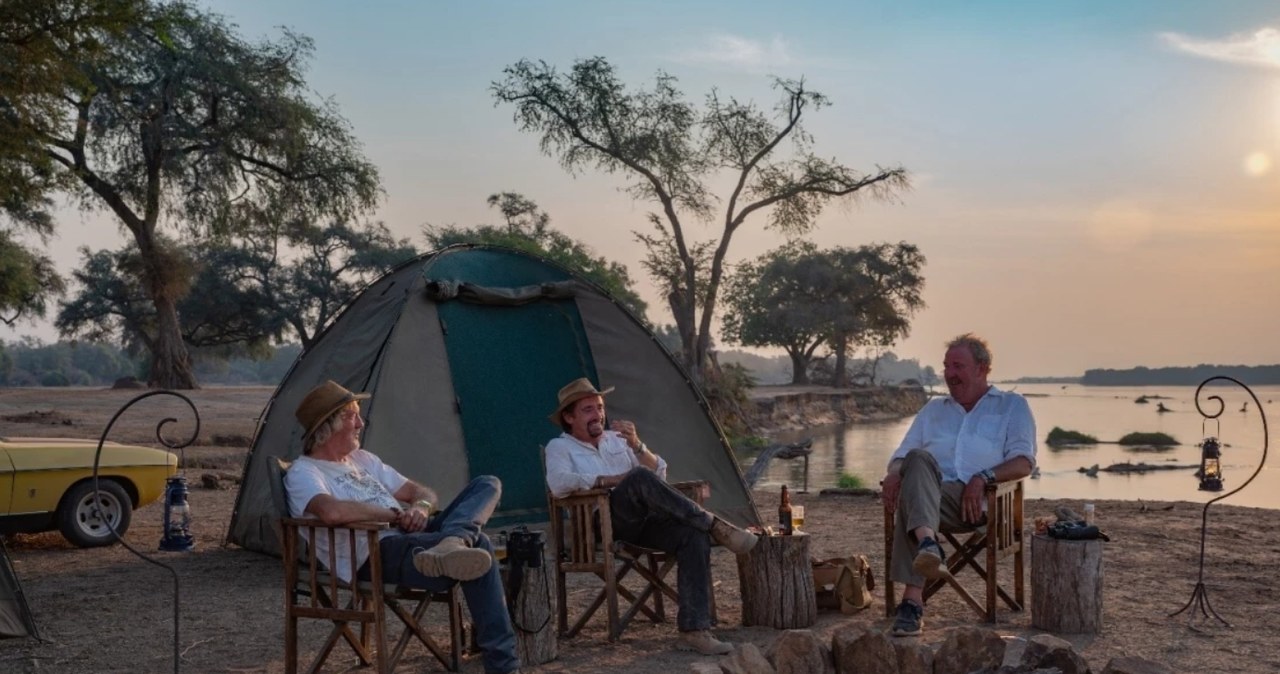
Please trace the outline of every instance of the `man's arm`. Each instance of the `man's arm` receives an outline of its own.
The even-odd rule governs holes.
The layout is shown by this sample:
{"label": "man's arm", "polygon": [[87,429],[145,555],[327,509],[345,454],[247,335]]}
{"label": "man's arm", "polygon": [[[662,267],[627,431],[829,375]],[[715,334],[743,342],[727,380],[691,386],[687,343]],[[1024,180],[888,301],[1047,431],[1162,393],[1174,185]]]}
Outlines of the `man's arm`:
{"label": "man's arm", "polygon": [[391,509],[375,505],[354,501],[340,500],[329,494],[323,493],[313,496],[304,509],[326,525],[340,525],[355,522],[394,522],[400,517],[400,513]]}
{"label": "man's arm", "polygon": [[[639,439],[637,428],[633,422],[620,420],[612,423],[612,428],[627,444],[632,451],[638,464],[658,474],[662,479],[666,480],[665,469],[665,462],[657,454],[653,452]],[[621,476],[611,476],[620,479]]]}
{"label": "man's arm", "polygon": [[404,532],[415,532],[425,530],[430,516],[433,511],[440,509],[440,505],[437,494],[430,488],[407,479],[403,485],[392,494],[400,502],[408,504],[401,512],[399,518],[393,523]]}

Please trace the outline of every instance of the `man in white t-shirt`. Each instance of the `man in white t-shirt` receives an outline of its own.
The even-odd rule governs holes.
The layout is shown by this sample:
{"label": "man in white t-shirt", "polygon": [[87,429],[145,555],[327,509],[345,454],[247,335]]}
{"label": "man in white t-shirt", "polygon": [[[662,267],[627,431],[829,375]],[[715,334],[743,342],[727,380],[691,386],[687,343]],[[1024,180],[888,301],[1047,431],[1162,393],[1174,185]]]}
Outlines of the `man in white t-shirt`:
{"label": "man in white t-shirt", "polygon": [[[433,490],[408,479],[359,445],[363,423],[358,402],[371,396],[353,393],[330,380],[310,391],[295,412],[304,429],[304,454],[294,461],[285,478],[290,510],[295,517],[312,517],[331,525],[358,522],[389,522],[393,527],[380,533],[379,543],[384,581],[439,592],[459,582],[475,622],[477,645],[482,649],[485,672],[500,674],[518,671],[520,666],[498,567],[493,562],[491,542],[482,530],[498,504],[502,487],[496,476],[477,477],[449,504],[437,512],[438,498]],[[350,539],[339,535],[334,542],[335,572],[343,581],[351,582]],[[361,578],[368,578],[367,559],[370,554],[363,539],[357,539],[356,564]],[[313,542],[320,560],[328,560],[330,553],[327,536]]]}
{"label": "man in white t-shirt", "polygon": [[605,406],[603,397],[614,389],[597,390],[588,378],[579,378],[560,389],[558,408],[549,416],[564,432],[546,445],[546,477],[549,490],[558,497],[581,489],[610,488],[611,525],[616,539],[674,554],[677,566],[679,648],[711,655],[729,653],[733,647],[710,634],[710,546],[713,539],[736,554],[746,554],[757,542],[756,536],[732,525],[709,512],[666,483],[667,462],[649,449],[639,438],[634,422],[614,420],[611,430],[604,430]]}
{"label": "man in white t-shirt", "polygon": [[923,626],[923,587],[926,580],[945,577],[944,554],[935,537],[940,524],[977,526],[986,525],[984,493],[987,484],[1026,477],[1033,471],[1036,455],[1036,425],[1026,400],[1018,394],[1002,391],[986,382],[993,362],[990,349],[985,341],[969,332],[950,341],[944,358],[944,378],[951,396],[931,398],[918,414],[892,457],[882,482],[884,507],[891,513],[896,511],[891,576],[905,588],[891,632],[896,636],[918,636]]}

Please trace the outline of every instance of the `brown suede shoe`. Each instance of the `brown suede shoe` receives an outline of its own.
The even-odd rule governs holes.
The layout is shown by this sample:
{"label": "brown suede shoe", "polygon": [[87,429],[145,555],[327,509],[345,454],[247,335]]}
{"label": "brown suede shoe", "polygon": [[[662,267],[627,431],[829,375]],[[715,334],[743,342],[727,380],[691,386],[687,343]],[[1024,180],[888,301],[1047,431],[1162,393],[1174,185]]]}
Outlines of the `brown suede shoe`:
{"label": "brown suede shoe", "polygon": [[446,577],[463,581],[473,580],[482,576],[490,570],[493,560],[486,550],[468,547],[463,539],[456,537],[446,537],[441,542],[429,549],[415,549],[413,560],[415,568],[426,576],[435,577]]}
{"label": "brown suede shoe", "polygon": [[681,632],[676,645],[677,649],[697,652],[703,655],[723,655],[732,652],[733,648],[731,644],[716,639],[708,629],[699,631]]}
{"label": "brown suede shoe", "polygon": [[710,535],[715,542],[727,548],[736,555],[744,555],[750,552],[758,541],[757,535],[736,527],[717,517],[714,522],[710,531]]}

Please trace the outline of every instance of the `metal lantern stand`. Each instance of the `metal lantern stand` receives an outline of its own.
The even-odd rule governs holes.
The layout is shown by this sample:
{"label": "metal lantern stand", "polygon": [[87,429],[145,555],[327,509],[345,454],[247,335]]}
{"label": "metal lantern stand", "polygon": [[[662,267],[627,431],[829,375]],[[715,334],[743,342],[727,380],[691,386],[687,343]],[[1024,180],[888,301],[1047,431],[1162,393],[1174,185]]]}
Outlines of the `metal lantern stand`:
{"label": "metal lantern stand", "polygon": [[[1205,504],[1202,516],[1198,578],[1191,597],[1183,607],[1168,616],[1172,617],[1191,610],[1187,617],[1194,619],[1197,608],[1205,619],[1212,618],[1230,628],[1230,623],[1217,614],[1210,604],[1204,580],[1205,552],[1208,512],[1211,505],[1237,493],[1249,485],[1261,471],[1266,460],[1269,436],[1264,408],[1258,398],[1248,386],[1233,378],[1226,376],[1215,376],[1207,379],[1198,386],[1195,395],[1196,407],[1206,422],[1212,420],[1216,422],[1225,410],[1224,400],[1218,395],[1208,396],[1207,400],[1216,401],[1218,410],[1211,414],[1206,412],[1201,404],[1201,393],[1207,384],[1219,380],[1231,382],[1241,387],[1253,399],[1262,421],[1263,433],[1262,455],[1254,472],[1236,489],[1211,499]],[[1200,490],[1218,491],[1222,488],[1219,444],[1216,437],[1206,438],[1202,449]],[[1216,469],[1216,475],[1208,475],[1209,467]]]}

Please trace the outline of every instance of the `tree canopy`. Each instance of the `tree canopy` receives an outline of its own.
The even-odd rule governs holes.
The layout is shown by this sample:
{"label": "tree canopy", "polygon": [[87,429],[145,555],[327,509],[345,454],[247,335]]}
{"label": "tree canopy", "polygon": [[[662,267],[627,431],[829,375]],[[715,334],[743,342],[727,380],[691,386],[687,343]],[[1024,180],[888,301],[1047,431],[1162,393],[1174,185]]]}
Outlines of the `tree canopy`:
{"label": "tree canopy", "polygon": [[[782,93],[775,114],[712,90],[701,109],[684,99],[673,76],[659,71],[651,88],[628,90],[604,57],[577,60],[565,74],[543,61],[522,60],[504,69],[503,78],[491,86],[497,104],[513,104],[517,128],[540,135],[540,148],[572,173],[592,169],[624,176],[628,195],[658,207],[649,217],[657,233],[637,236],[650,249],[646,267],[663,288],[682,340],[685,363],[696,377],[708,360],[712,323],[732,237],[753,215],[778,232],[794,235],[810,230],[828,202],[868,196],[887,200],[910,186],[905,169],[877,167],[867,174],[816,154],[803,122],[808,111],[823,108],[829,101],[799,80],[775,79],[775,89]],[[719,235],[699,241],[689,227],[693,221],[718,221]],[[724,180],[733,187],[723,199],[716,197],[711,186]]]}
{"label": "tree canopy", "polygon": [[925,260],[916,247],[905,243],[819,250],[812,244],[798,241],[741,265],[729,280],[723,330],[727,339],[746,346],[774,346],[783,348],[792,361],[793,384],[808,384],[807,371],[816,351],[824,344],[837,354],[835,385],[843,385],[844,351],[850,345],[869,343],[886,347],[909,330],[909,317],[924,304],[920,296],[924,281],[920,272]]}
{"label": "tree canopy", "polygon": [[604,289],[647,325],[647,306],[634,289],[634,285],[626,266],[596,255],[590,247],[552,228],[550,216],[539,208],[535,202],[521,194],[512,192],[503,192],[488,196],[488,204],[502,214],[505,222],[501,225],[482,225],[466,228],[454,225],[425,227],[423,233],[430,247],[437,248],[460,243],[477,243],[499,245],[536,254],[581,274]]}
{"label": "tree canopy", "polygon": [[0,16],[0,32],[7,58],[0,85],[0,183],[6,183],[0,202],[10,221],[49,226],[52,195],[68,194],[87,210],[107,210],[132,237],[138,258],[128,270],[155,310],[148,347],[152,354],[151,385],[184,388],[196,385],[180,331],[177,304],[192,282],[177,250],[158,231],[166,224],[196,236],[228,232],[265,213],[282,223],[348,218],[373,206],[381,194],[376,170],[365,158],[333,101],[314,99],[303,77],[313,46],[308,38],[284,30],[278,39],[252,43],[240,37],[224,19],[181,2],[165,3],[146,0],[85,0],[51,3],[40,0],[9,0]]}

